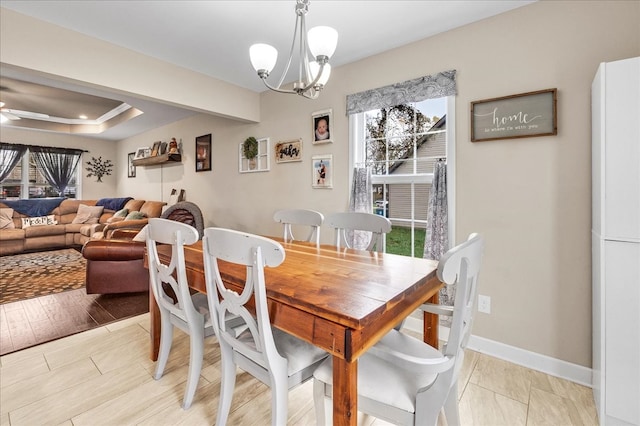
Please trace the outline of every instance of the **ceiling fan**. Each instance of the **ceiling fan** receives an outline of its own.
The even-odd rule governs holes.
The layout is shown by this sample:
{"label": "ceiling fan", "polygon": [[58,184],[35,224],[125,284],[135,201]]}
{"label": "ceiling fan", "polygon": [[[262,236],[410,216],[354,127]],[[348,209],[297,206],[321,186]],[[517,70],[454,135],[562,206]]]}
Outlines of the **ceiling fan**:
{"label": "ceiling fan", "polygon": [[18,120],[21,118],[10,111],[12,110],[6,109],[4,107],[5,103],[0,101],[0,123],[4,123],[9,121],[12,120]]}
{"label": "ceiling fan", "polygon": [[4,108],[4,102],[0,101],[0,122],[4,123],[9,121],[18,120],[22,118],[38,119],[41,120],[50,118],[51,117],[47,114],[38,113],[13,109]]}

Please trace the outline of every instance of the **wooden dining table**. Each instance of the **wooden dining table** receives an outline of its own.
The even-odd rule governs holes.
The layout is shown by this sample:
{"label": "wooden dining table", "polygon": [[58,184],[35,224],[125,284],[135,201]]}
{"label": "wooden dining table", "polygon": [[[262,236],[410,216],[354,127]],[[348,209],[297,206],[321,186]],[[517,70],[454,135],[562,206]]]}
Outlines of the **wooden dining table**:
{"label": "wooden dining table", "polygon": [[[317,247],[313,244],[300,242],[284,242],[281,238],[269,237],[283,244],[286,254],[284,262],[276,268],[264,268],[270,319],[274,326],[327,351],[333,358],[333,420],[335,425],[355,425],[357,418],[357,375],[358,358],[390,330],[427,301],[437,303],[438,291],[443,285],[436,277],[437,261],[398,255],[341,248],[328,245]],[[186,271],[190,286],[197,291],[206,292],[201,241],[185,248]],[[156,361],[159,347],[160,325],[159,312],[152,293],[150,299],[151,327],[151,358]],[[221,277],[228,285],[240,292],[244,281],[244,268],[221,263]],[[424,340],[437,348],[437,316],[425,314]],[[159,246],[158,252],[162,262],[168,262],[171,255],[171,246]]]}

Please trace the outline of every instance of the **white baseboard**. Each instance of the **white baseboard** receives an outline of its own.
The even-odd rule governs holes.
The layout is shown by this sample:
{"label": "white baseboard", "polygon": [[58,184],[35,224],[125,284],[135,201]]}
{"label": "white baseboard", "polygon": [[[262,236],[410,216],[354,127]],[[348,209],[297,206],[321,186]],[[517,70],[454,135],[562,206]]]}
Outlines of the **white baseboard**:
{"label": "white baseboard", "polygon": [[[568,380],[588,387],[592,387],[592,370],[588,368],[544,355],[522,349],[478,336],[472,335],[469,341],[468,348],[475,351],[500,359],[556,377]],[[404,327],[415,332],[422,333],[422,319],[409,316],[406,321]],[[439,329],[439,335],[441,340],[447,340],[449,329],[441,326]]]}

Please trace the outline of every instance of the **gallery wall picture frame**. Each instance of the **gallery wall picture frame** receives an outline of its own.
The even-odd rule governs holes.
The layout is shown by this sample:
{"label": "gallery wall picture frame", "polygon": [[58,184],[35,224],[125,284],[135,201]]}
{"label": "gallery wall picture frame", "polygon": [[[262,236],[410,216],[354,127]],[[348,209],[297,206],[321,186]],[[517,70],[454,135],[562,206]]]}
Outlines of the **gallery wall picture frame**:
{"label": "gallery wall picture frame", "polygon": [[332,114],[332,109],[328,109],[324,110],[318,111],[312,113],[312,139],[313,144],[333,143],[332,134],[333,125]]}
{"label": "gallery wall picture frame", "polygon": [[145,158],[150,157],[151,153],[151,149],[148,147],[141,147],[136,149],[135,155],[134,159],[141,159]]}
{"label": "gallery wall picture frame", "polygon": [[333,188],[333,155],[329,154],[324,154],[322,155],[318,155],[312,156],[312,188],[327,189]]}
{"label": "gallery wall picture frame", "polygon": [[302,161],[302,138],[291,140],[285,141],[281,141],[275,144],[274,150],[275,160],[276,163],[296,162]]}
{"label": "gallery wall picture frame", "polygon": [[244,155],[243,145],[242,141],[239,145],[239,173],[266,172],[270,170],[270,164],[271,152],[269,148],[270,146],[270,138],[257,138],[258,146],[258,151],[256,157],[248,160]]}
{"label": "gallery wall picture frame", "polygon": [[128,154],[128,178],[135,178],[136,176],[136,167],[133,163],[134,158],[136,153],[132,152]]}
{"label": "gallery wall picture frame", "polygon": [[212,134],[208,134],[196,137],[195,151],[196,150],[195,154],[196,162],[195,161],[196,172],[212,171],[212,159],[211,155],[212,143]]}
{"label": "gallery wall picture frame", "polygon": [[471,141],[476,142],[496,140],[557,135],[557,88],[553,88],[502,97],[487,99],[471,102]]}
{"label": "gallery wall picture frame", "polygon": [[156,143],[155,141],[151,149],[151,156],[154,157],[158,156],[160,153],[160,151],[162,143],[161,141],[157,141]]}

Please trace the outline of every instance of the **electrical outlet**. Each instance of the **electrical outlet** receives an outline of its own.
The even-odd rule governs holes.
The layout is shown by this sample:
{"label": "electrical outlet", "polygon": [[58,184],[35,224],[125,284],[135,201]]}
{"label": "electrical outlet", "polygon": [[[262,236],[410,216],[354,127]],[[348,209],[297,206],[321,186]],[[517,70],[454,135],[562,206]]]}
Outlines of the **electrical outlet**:
{"label": "electrical outlet", "polygon": [[491,308],[491,299],[489,296],[479,295],[478,298],[478,311],[483,313],[490,314]]}

